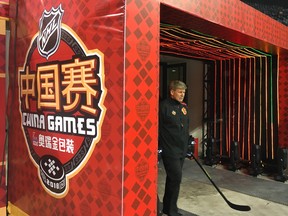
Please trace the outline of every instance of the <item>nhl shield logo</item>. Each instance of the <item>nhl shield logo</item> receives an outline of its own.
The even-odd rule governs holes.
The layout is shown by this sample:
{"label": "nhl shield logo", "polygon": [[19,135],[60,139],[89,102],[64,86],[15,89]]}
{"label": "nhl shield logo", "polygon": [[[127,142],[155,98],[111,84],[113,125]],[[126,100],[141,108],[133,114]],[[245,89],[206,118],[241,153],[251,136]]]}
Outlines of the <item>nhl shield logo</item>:
{"label": "nhl shield logo", "polygon": [[53,8],[48,12],[45,10],[43,13],[41,18],[39,22],[39,35],[37,40],[37,44],[38,50],[41,56],[47,59],[56,52],[59,46],[60,41],[61,37],[61,23],[64,11],[62,9],[60,4],[57,9]]}

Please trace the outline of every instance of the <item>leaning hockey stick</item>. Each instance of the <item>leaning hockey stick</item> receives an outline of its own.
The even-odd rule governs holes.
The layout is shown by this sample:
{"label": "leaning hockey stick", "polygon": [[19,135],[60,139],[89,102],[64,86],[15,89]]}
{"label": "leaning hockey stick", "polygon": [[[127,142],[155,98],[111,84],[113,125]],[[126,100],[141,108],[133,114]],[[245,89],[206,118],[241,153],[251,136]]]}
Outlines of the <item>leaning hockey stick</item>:
{"label": "leaning hockey stick", "polygon": [[207,172],[195,157],[193,153],[192,152],[190,153],[191,155],[202,170],[205,174],[216,189],[220,194],[227,204],[233,209],[240,211],[249,211],[251,210],[250,206],[242,205],[238,205],[230,202],[224,195],[214,182],[211,178]]}

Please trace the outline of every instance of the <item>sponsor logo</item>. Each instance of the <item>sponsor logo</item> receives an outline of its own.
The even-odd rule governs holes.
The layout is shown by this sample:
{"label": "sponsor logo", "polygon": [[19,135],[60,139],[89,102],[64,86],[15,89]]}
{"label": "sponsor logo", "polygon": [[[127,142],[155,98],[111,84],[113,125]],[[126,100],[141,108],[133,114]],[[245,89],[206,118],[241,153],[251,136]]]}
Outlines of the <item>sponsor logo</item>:
{"label": "sponsor logo", "polygon": [[45,10],[39,22],[39,32],[33,37],[24,62],[23,67],[19,68],[19,89],[20,111],[22,119],[22,128],[30,158],[38,170],[39,179],[44,189],[52,196],[59,198],[63,197],[67,194],[69,187],[69,180],[83,168],[101,137],[101,129],[106,110],[104,103],[106,93],[104,67],[104,56],[98,49],[88,50],[77,34],[65,24],[61,23],[64,12],[60,5],[57,9]]}

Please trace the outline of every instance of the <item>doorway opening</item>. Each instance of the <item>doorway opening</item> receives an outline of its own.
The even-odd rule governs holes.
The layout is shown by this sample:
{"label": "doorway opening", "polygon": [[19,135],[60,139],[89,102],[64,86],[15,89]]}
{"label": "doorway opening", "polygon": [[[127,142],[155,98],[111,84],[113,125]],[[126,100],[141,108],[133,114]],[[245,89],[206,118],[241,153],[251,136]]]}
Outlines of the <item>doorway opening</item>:
{"label": "doorway opening", "polygon": [[[160,62],[160,90],[159,94],[160,100],[165,99],[169,96],[169,91],[168,89],[170,81],[175,80],[179,80],[184,82],[185,84],[186,82],[186,63],[172,63],[166,60],[165,62]],[[185,103],[187,103],[187,97],[185,97],[184,100]]]}

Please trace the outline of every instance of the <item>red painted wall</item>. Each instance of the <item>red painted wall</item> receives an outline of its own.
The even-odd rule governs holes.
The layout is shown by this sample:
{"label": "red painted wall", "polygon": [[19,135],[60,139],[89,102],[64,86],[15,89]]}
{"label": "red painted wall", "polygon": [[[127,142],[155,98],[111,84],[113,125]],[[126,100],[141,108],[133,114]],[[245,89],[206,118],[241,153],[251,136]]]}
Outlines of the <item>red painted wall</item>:
{"label": "red painted wall", "polygon": [[0,178],[1,182],[0,187],[0,207],[2,207],[6,206],[6,157],[5,153],[6,135],[6,55],[6,22],[8,19],[9,8],[8,1],[4,2],[0,2],[0,28],[1,29],[0,36],[0,90],[1,94],[0,101],[0,159],[0,170],[1,168],[0,174]]}
{"label": "red painted wall", "polygon": [[283,147],[288,148],[288,130],[287,132],[288,124],[288,117],[287,113],[288,109],[288,97],[287,93],[288,87],[287,85],[288,81],[288,75],[287,77],[288,71],[288,63],[287,65],[288,59],[288,54],[284,54],[279,56],[279,74],[278,78],[279,82],[278,99],[279,103],[279,146]]}

